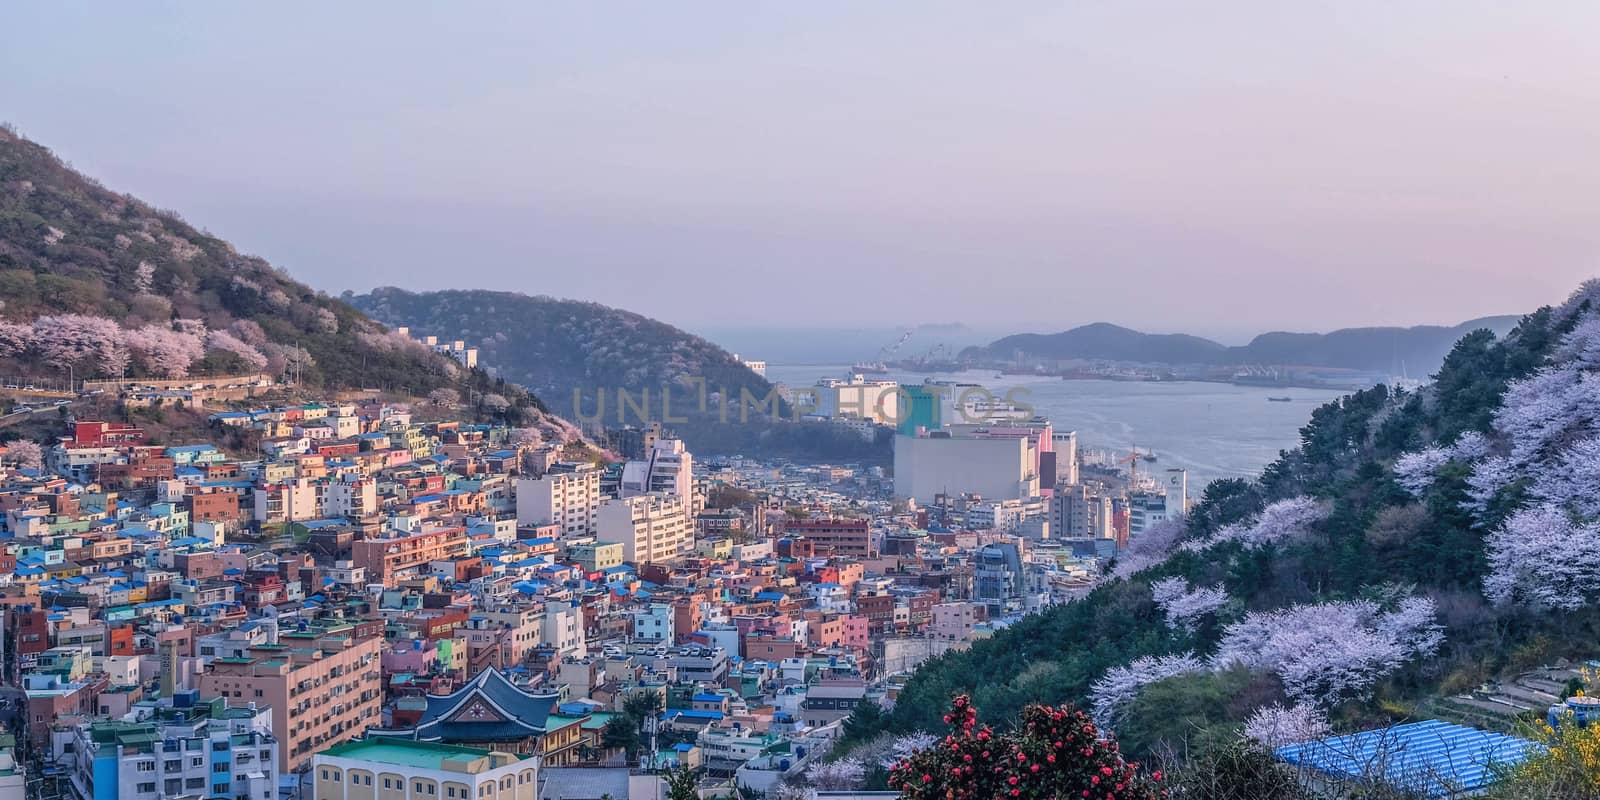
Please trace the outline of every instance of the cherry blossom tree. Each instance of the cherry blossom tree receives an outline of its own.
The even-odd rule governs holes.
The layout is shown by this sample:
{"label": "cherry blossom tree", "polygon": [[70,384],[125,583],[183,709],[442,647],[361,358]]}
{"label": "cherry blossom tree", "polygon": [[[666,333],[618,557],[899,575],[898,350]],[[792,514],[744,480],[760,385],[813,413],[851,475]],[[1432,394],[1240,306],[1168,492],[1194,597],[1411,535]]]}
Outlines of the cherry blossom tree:
{"label": "cherry blossom tree", "polygon": [[217,330],[208,332],[205,343],[208,350],[232,354],[238,357],[250,370],[259,371],[267,366],[267,358],[260,350],[227,331]]}
{"label": "cherry blossom tree", "polygon": [[1255,741],[1270,749],[1324,739],[1331,735],[1331,727],[1324,712],[1314,705],[1300,703],[1287,707],[1276,704],[1259,709],[1245,724],[1243,732],[1246,737]]}
{"label": "cherry blossom tree", "polygon": [[41,469],[43,465],[43,448],[37,443],[30,440],[16,440],[5,445],[4,461],[18,468],[34,470]]}
{"label": "cherry blossom tree", "polygon": [[155,271],[155,267],[146,261],[140,261],[135,269],[134,286],[136,293],[143,294],[148,293],[152,290]]}
{"label": "cherry blossom tree", "polygon": [[315,330],[324,333],[336,333],[339,329],[339,322],[337,317],[331,310],[324,308],[317,308],[313,315],[313,323]]}
{"label": "cherry blossom tree", "polygon": [[139,328],[126,331],[125,336],[129,347],[149,371],[166,378],[180,378],[186,376],[192,364],[204,357],[205,347],[201,337],[191,333],[176,331],[165,325],[147,325]]}
{"label": "cherry blossom tree", "polygon": [[453,407],[459,404],[460,400],[460,395],[458,391],[447,387],[441,387],[430,392],[428,396],[430,403],[436,406],[442,406]]}
{"label": "cherry blossom tree", "polygon": [[1451,460],[1451,454],[1446,448],[1431,446],[1419,451],[1405,453],[1396,460],[1393,469],[1396,482],[1414,497],[1422,497],[1433,485],[1438,470]]}
{"label": "cherry blossom tree", "polygon": [[36,349],[48,360],[64,365],[91,361],[95,370],[106,375],[120,374],[127,366],[129,358],[124,333],[115,321],[106,318],[77,314],[41,316],[33,324],[33,341]]}
{"label": "cherry blossom tree", "polygon": [[543,434],[538,428],[530,427],[512,429],[510,433],[510,441],[513,445],[535,447],[543,443],[544,438]]}
{"label": "cherry blossom tree", "polygon": [[1153,599],[1163,609],[1169,627],[1192,632],[1200,617],[1213,613],[1228,602],[1229,596],[1221,586],[1192,588],[1187,580],[1181,577],[1171,577],[1151,584]]}
{"label": "cherry blossom tree", "polygon": [[1166,519],[1151,526],[1138,535],[1131,537],[1127,548],[1117,555],[1113,575],[1117,577],[1127,577],[1164,561],[1169,557],[1186,531],[1187,520],[1183,515]]}
{"label": "cherry blossom tree", "polygon": [[0,320],[0,357],[13,357],[23,354],[31,347],[33,340],[33,329],[31,325],[16,323]]}
{"label": "cherry blossom tree", "polygon": [[502,395],[494,393],[490,393],[482,396],[481,401],[482,405],[494,413],[502,413],[510,407],[510,403],[508,399]]}
{"label": "cherry blossom tree", "polygon": [[907,761],[917,753],[935,745],[939,740],[937,736],[923,731],[917,731],[901,736],[895,737],[878,763],[881,768],[888,770],[900,763]]}
{"label": "cherry blossom tree", "polygon": [[1536,607],[1572,610],[1588,605],[1600,584],[1600,525],[1576,520],[1566,509],[1548,504],[1517,510],[1485,540],[1490,573],[1484,579],[1484,594],[1495,603],[1519,601]]}
{"label": "cherry blossom tree", "polygon": [[1305,605],[1250,614],[1227,628],[1211,661],[1216,670],[1237,666],[1275,671],[1291,698],[1330,706],[1347,699],[1365,697],[1375,682],[1412,658],[1431,656],[1442,640],[1431,599],[1419,597],[1403,602],[1394,612],[1384,613],[1374,601],[1358,601]]}
{"label": "cherry blossom tree", "polygon": [[1094,720],[1103,727],[1112,728],[1119,721],[1127,705],[1133,701],[1144,686],[1175,676],[1206,671],[1206,663],[1189,652],[1175,655],[1147,656],[1136,659],[1126,666],[1112,668],[1091,687],[1090,699]]}
{"label": "cherry blossom tree", "polygon": [[860,789],[865,779],[866,767],[858,758],[846,757],[834,761],[817,763],[808,768],[805,774],[808,781],[821,791],[843,791]]}
{"label": "cherry blossom tree", "polygon": [[229,330],[234,336],[247,343],[258,347],[268,342],[267,336],[259,324],[252,320],[237,320],[229,326]]}
{"label": "cherry blossom tree", "polygon": [[1227,542],[1238,542],[1246,549],[1254,549],[1285,540],[1305,535],[1314,524],[1326,518],[1329,509],[1327,505],[1306,495],[1272,503],[1249,521],[1221,527],[1209,538],[1182,543],[1183,549],[1196,552]]}

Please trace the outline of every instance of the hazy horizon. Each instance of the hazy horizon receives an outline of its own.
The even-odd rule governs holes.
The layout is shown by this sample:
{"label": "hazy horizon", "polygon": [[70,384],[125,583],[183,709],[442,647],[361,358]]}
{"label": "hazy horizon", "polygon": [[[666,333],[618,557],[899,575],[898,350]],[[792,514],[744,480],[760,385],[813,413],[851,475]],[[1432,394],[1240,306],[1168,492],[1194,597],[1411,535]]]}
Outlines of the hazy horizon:
{"label": "hazy horizon", "polygon": [[984,331],[1055,331],[1101,320],[1148,332],[1186,332],[1233,344],[1263,331],[1456,323],[1556,303],[1593,272],[1600,231],[1594,224],[1600,84],[1587,43],[1600,31],[1600,5],[1563,3],[1564,14],[1533,15],[1491,4],[1429,0],[1400,6],[1366,1],[1326,9],[1248,1],[1201,7],[1135,2],[1099,8],[1023,2],[997,7],[942,2],[563,6],[378,4],[222,6],[12,4],[0,14],[0,116],[107,186],[163,206],[329,293],[394,285],[410,289],[485,288],[577,298],[637,311],[695,332],[751,326],[839,328],[958,321]]}

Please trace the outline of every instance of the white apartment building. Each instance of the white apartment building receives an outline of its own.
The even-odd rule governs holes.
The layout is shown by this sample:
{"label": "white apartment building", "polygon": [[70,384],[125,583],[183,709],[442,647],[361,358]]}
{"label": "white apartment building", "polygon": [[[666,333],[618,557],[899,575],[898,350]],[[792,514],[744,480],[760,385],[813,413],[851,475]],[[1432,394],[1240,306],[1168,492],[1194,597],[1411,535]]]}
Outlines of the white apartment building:
{"label": "white apartment building", "polygon": [[647,451],[645,460],[628,462],[624,465],[619,492],[623,498],[653,492],[671,494],[690,499],[693,495],[692,455],[679,439],[655,439]]}
{"label": "white apartment building", "polygon": [[677,561],[692,550],[694,530],[686,498],[662,493],[653,492],[640,496],[609,500],[601,505],[596,523],[596,539],[601,542],[614,542],[623,544],[625,560],[636,564]]}
{"label": "white apartment building", "polygon": [[516,513],[518,526],[531,527],[555,524],[564,538],[577,538],[595,535],[601,504],[600,471],[588,463],[563,462],[555,470],[538,479],[518,479],[516,494]]}

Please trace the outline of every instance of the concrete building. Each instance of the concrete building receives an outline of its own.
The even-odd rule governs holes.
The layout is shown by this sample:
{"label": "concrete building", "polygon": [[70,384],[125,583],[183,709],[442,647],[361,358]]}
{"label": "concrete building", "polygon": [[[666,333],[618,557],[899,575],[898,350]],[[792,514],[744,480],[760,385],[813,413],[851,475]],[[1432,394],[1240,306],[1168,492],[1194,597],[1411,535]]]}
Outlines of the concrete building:
{"label": "concrete building", "polygon": [[624,465],[620,485],[620,497],[630,497],[655,492],[677,495],[686,498],[693,498],[692,455],[679,439],[655,438],[646,452],[644,460],[630,461]]}
{"label": "concrete building", "polygon": [[1053,431],[1051,435],[1054,458],[1054,476],[1043,476],[1042,484],[1052,486],[1067,484],[1075,484],[1079,482],[1079,471],[1077,437],[1075,431]]}
{"label": "concrete building", "polygon": [[517,481],[516,510],[518,526],[529,527],[556,524],[562,538],[580,538],[595,535],[601,501],[601,472],[589,463],[562,462],[542,478],[532,479],[524,478]]}
{"label": "concrete building", "polygon": [[232,706],[265,705],[271,709],[271,728],[279,738],[279,772],[288,774],[309,761],[315,752],[332,744],[356,738],[381,721],[382,684],[379,665],[384,641],[376,625],[373,634],[358,638],[354,625],[335,628],[280,633],[280,644],[253,646],[244,658],[218,658],[199,682],[202,696],[223,696]]}
{"label": "concrete building", "polygon": [[693,546],[693,527],[685,497],[659,493],[650,493],[640,496],[609,500],[601,505],[596,523],[596,538],[600,543],[622,543],[624,559],[635,564],[677,561],[690,552]]}
{"label": "concrete building", "polygon": [[441,743],[382,737],[339,744],[316,754],[312,763],[315,800],[538,800],[537,759],[531,755],[509,753]]}
{"label": "concrete building", "polygon": [[1113,539],[1112,512],[1111,502],[1109,498],[1092,493],[1089,486],[1083,483],[1059,487],[1051,499],[1049,517],[1049,528],[1053,539]]}
{"label": "concrete building", "polygon": [[790,537],[803,537],[809,540],[820,550],[825,548],[833,554],[862,559],[874,557],[875,553],[871,539],[870,525],[868,519],[845,519],[832,518],[795,521],[787,524],[785,534]]}
{"label": "concrete building", "polygon": [[120,800],[162,800],[184,796],[266,800],[278,798],[279,743],[272,733],[269,709],[264,705],[230,708],[220,696],[201,701],[193,691],[156,701],[137,703],[133,713],[140,721],[102,720],[79,724],[57,742],[57,763],[67,764],[69,781],[80,798],[116,798]]}
{"label": "concrete building", "polygon": [[622,565],[625,560],[625,549],[620,542],[601,543],[594,542],[569,545],[567,552],[567,559],[578,564],[587,572],[597,572]]}
{"label": "concrete building", "polygon": [[426,572],[432,562],[453,560],[470,552],[470,543],[464,527],[449,527],[410,533],[392,531],[390,536],[356,541],[352,546],[352,566],[364,571],[368,581],[392,587],[402,580],[418,573]]}
{"label": "concrete building", "polygon": [[[900,406],[900,386],[896,381],[870,380],[859,374],[854,374],[845,379],[825,379],[818,381],[813,390],[815,394],[815,408],[809,413],[828,418],[846,417],[867,420],[876,424],[897,425],[903,416]],[[806,399],[802,396],[799,400],[803,405]]]}
{"label": "concrete building", "polygon": [[894,491],[897,498],[913,498],[922,504],[931,504],[937,495],[975,494],[991,500],[1026,499],[1039,495],[1038,451],[1028,437],[972,435],[953,436],[941,430],[924,436],[897,436],[894,441]]}

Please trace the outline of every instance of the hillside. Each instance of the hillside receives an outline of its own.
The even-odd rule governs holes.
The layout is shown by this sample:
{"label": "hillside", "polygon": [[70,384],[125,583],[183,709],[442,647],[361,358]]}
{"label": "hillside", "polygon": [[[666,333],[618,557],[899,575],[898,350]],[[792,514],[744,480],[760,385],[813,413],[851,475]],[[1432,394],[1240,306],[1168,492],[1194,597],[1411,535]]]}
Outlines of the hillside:
{"label": "hillside", "polygon": [[983,348],[970,349],[964,357],[1008,361],[1020,352],[1026,359],[1043,360],[1087,359],[1172,364],[1237,365],[1255,364],[1337,368],[1386,373],[1404,371],[1413,376],[1432,375],[1457,340],[1481,327],[1502,336],[1517,323],[1517,317],[1501,316],[1476,319],[1454,326],[1376,327],[1342,329],[1326,333],[1269,332],[1256,336],[1248,345],[1229,347],[1204,338],[1178,334],[1159,335],[1147,334],[1105,323],[1096,323],[1053,334],[1019,334],[1001,338]]}
{"label": "hillside", "polygon": [[[519,383],[545,397],[552,410],[574,417],[574,390],[582,392],[584,414],[593,415],[598,392],[604,390],[608,407],[620,387],[636,395],[647,388],[655,397],[662,387],[674,387],[676,398],[690,399],[698,390],[682,394],[684,379],[703,378],[710,392],[722,387],[736,394],[742,389],[764,398],[772,386],[713,343],[656,320],[638,314],[593,303],[483,290],[413,292],[385,286],[365,295],[347,295],[345,299],[355,307],[392,326],[409,326],[414,335],[436,335],[480,348],[480,360],[508,380]],[[673,415],[698,411],[698,396],[693,397],[694,405],[675,405]]]}
{"label": "hillside", "polygon": [[117,375],[167,377],[232,372],[295,373],[301,385],[331,389],[368,387],[418,395],[461,379],[453,362],[387,330],[348,305],[313,290],[258,257],[242,254],[227,242],[184,222],[178,215],[108,189],[67,166],[44,147],[0,127],[0,374],[60,379],[70,374],[79,379]]}
{"label": "hillside", "polygon": [[[787,406],[779,406],[780,421],[753,405],[775,396],[772,385],[712,342],[651,318],[594,303],[482,290],[413,292],[387,286],[364,295],[345,295],[350,304],[389,324],[409,327],[414,335],[434,335],[480,348],[480,364],[505,380],[528,387],[542,397],[550,409],[568,418],[613,427],[661,420],[699,455],[755,454],[809,460],[885,463],[892,454],[885,443],[870,442],[830,426],[793,423]],[[740,398],[746,393],[752,398],[740,414]],[[729,411],[723,418],[721,399],[726,397]],[[622,403],[619,391],[630,399]]]}
{"label": "hillside", "polygon": [[1177,752],[1280,704],[1310,719],[1327,717],[1335,729],[1355,729],[1413,716],[1446,716],[1487,725],[1471,706],[1448,698],[1475,690],[1487,680],[1562,658],[1594,658],[1600,591],[1595,555],[1600,549],[1600,509],[1593,488],[1600,473],[1600,411],[1592,386],[1600,374],[1600,283],[1587,285],[1561,306],[1532,313],[1502,340],[1483,330],[1464,335],[1445,359],[1434,383],[1415,393],[1374,387],[1316,409],[1299,443],[1253,481],[1214,481],[1186,520],[1155,528],[1135,540],[1110,579],[1083,600],[1027,617],[968,650],[932,659],[913,675],[887,717],[856,732],[859,742],[879,731],[938,730],[938,715],[952,693],[970,693],[988,720],[1004,724],[1029,700],[1078,703],[1093,709],[1132,753]]}
{"label": "hillside", "polygon": [[1148,334],[1106,323],[1093,323],[1055,334],[1019,334],[1001,338],[985,348],[990,356],[1000,359],[1010,358],[1013,353],[1019,351],[1031,357],[1061,360],[1070,359],[1097,359],[1178,364],[1215,363],[1225,358],[1227,347],[1207,339],[1181,334]]}

